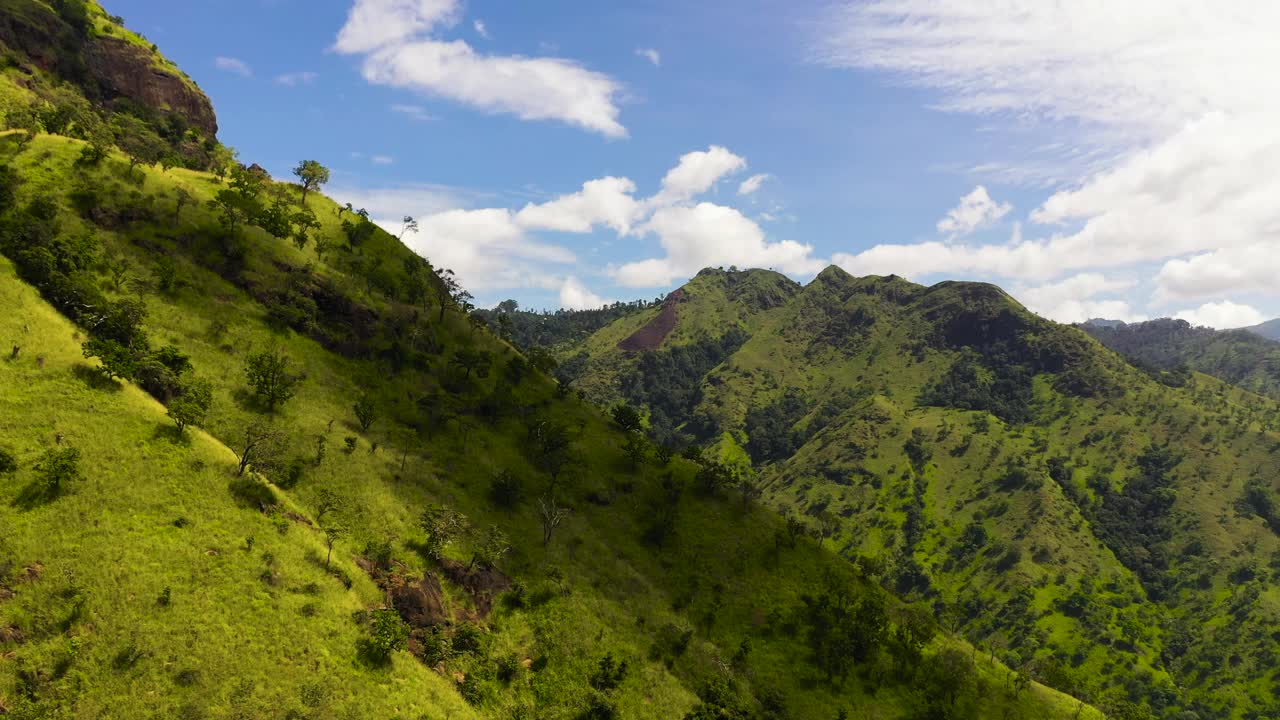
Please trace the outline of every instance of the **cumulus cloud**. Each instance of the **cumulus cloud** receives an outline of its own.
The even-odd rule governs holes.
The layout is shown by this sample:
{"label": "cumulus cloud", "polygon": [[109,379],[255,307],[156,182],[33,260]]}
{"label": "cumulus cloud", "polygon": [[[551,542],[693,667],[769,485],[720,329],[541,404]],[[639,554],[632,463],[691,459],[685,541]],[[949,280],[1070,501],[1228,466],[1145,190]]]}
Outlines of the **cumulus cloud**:
{"label": "cumulus cloud", "polygon": [[340,53],[364,56],[362,74],[369,83],[407,89],[452,100],[487,112],[511,114],[526,120],[557,120],[614,138],[626,137],[627,131],[618,120],[620,113],[616,100],[623,87],[608,75],[587,69],[576,62],[560,58],[487,55],[478,53],[463,40],[445,41],[434,34],[440,29],[455,24],[461,14],[460,0],[357,0],[333,47]]}
{"label": "cumulus cloud", "polygon": [[275,83],[283,86],[294,87],[301,85],[312,85],[318,77],[317,73],[309,71],[301,71],[303,72],[287,73],[276,76]]}
{"label": "cumulus cloud", "polygon": [[637,186],[627,178],[607,177],[584,183],[581,191],[541,204],[528,204],[516,216],[519,223],[526,228],[577,233],[588,233],[597,225],[606,225],[620,234],[628,234],[634,222],[640,217],[642,210],[641,203],[632,196]]}
{"label": "cumulus cloud", "polygon": [[405,238],[405,242],[416,252],[430,259],[437,267],[453,269],[464,286],[478,290],[519,287],[555,287],[555,279],[541,268],[546,265],[567,265],[576,262],[576,256],[567,249],[530,238],[507,209],[481,209],[475,210],[453,209],[419,218],[419,232]]}
{"label": "cumulus cloud", "polygon": [[960,237],[996,223],[1013,209],[1009,203],[997,203],[993,201],[985,187],[979,184],[973,191],[961,198],[959,204],[950,210],[945,217],[938,221],[936,228],[939,233],[951,237]]}
{"label": "cumulus cloud", "polygon": [[242,60],[237,58],[224,56],[220,56],[215,58],[214,64],[217,69],[222,71],[229,72],[240,75],[243,77],[252,77],[253,73],[252,69],[249,64]]}
{"label": "cumulus cloud", "polygon": [[1247,327],[1259,324],[1269,319],[1253,307],[1224,300],[1224,301],[1207,303],[1197,308],[1179,312],[1174,316],[1197,326],[1203,326],[1219,329],[1229,329]]}
{"label": "cumulus cloud", "polygon": [[1135,312],[1127,301],[1122,299],[1097,297],[1103,295],[1110,295],[1131,289],[1135,284],[1132,280],[1108,278],[1100,273],[1081,273],[1053,283],[1030,287],[1013,287],[1013,294],[1031,310],[1050,319],[1066,323],[1077,323],[1096,318],[1119,320],[1130,322],[1145,320],[1146,316]]}
{"label": "cumulus cloud", "polygon": [[362,54],[382,50],[420,34],[434,30],[438,26],[455,24],[461,12],[460,0],[356,0],[349,12],[346,22],[340,30],[333,48],[343,54]]}
{"label": "cumulus cloud", "polygon": [[760,189],[764,182],[771,177],[767,174],[755,174],[740,183],[738,190],[738,195],[751,195],[755,193]]}
{"label": "cumulus cloud", "polygon": [[792,241],[769,242],[759,226],[735,209],[704,202],[693,206],[673,206],[660,209],[640,228],[641,232],[655,234],[666,253],[665,257],[624,264],[613,271],[615,279],[622,285],[629,287],[660,287],[690,276],[707,266],[738,265],[749,267],[768,267],[793,274],[812,274],[821,269],[825,263],[813,257],[813,247]]}
{"label": "cumulus cloud", "polygon": [[611,302],[587,289],[576,277],[570,276],[564,280],[559,291],[559,301],[562,308],[573,310],[597,309],[609,304]]}
{"label": "cumulus cloud", "polygon": [[565,307],[598,307],[606,302],[572,274],[566,279],[563,266],[577,264],[573,251],[537,237],[542,232],[585,234],[606,229],[639,245],[656,238],[663,255],[608,268],[610,276],[627,287],[662,287],[683,280],[707,266],[770,267],[797,275],[817,273],[826,263],[814,256],[812,247],[791,240],[771,241],[757,223],[732,207],[695,201],[721,179],[746,167],[746,161],[723,147],[712,146],[705,151],[687,153],[665,175],[655,195],[637,197],[638,187],[630,178],[610,176],[587,181],[577,190],[540,203],[526,203],[522,209],[463,207],[475,199],[450,187],[430,186],[360,190],[339,187],[333,190],[334,197],[368,209],[374,220],[394,234],[399,232],[402,215],[418,217],[420,231],[404,241],[439,267],[453,268],[464,285],[480,290],[534,288],[558,290]]}
{"label": "cumulus cloud", "polygon": [[[1254,288],[1280,296],[1280,284],[1264,282],[1253,263],[1280,251],[1280,173],[1280,96],[1271,90],[1272,78],[1256,69],[1280,65],[1280,48],[1269,29],[1280,25],[1280,5],[1262,0],[1235,2],[1228,13],[1211,4],[1134,0],[1122,3],[966,2],[962,0],[870,0],[842,3],[824,20],[815,59],[831,66],[881,70],[899,82],[937,91],[937,109],[986,116],[996,128],[1033,126],[1057,136],[1028,164],[1037,167],[1054,157],[1080,174],[1055,179],[1060,189],[1030,214],[1035,239],[971,246],[941,247],[934,243],[886,245],[843,258],[846,265],[921,274],[921,267],[937,272],[980,272],[1021,280],[1052,279],[1067,273],[1101,269],[1133,275],[1162,262],[1155,299],[1202,297]],[[939,253],[959,265],[940,264]]]}
{"label": "cumulus cloud", "polygon": [[705,151],[695,151],[683,155],[676,166],[669,171],[662,180],[661,191],[649,201],[652,206],[659,207],[689,200],[708,191],[723,178],[743,170],[747,167],[746,160],[721,146],[713,146]]}
{"label": "cumulus cloud", "polygon": [[661,67],[661,55],[658,50],[651,48],[639,48],[635,51],[637,55],[645,59],[656,67]]}

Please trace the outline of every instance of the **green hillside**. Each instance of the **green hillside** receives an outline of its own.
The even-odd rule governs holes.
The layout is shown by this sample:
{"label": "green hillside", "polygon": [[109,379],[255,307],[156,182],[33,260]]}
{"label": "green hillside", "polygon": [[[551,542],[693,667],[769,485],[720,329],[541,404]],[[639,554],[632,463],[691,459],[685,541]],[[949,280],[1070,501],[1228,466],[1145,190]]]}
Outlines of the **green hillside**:
{"label": "green hillside", "polygon": [[[766,502],[807,525],[822,542],[904,597],[925,603],[977,645],[1057,688],[1107,706],[1121,700],[1141,703],[1158,717],[1268,717],[1279,713],[1272,635],[1280,628],[1280,518],[1275,509],[1280,460],[1280,404],[1193,372],[1178,383],[1128,364],[1081,331],[1041,320],[993,285],[948,282],[927,288],[895,278],[856,278],[830,267],[786,302],[745,319],[731,351],[698,377],[686,413],[673,418],[679,436],[748,454],[754,469],[726,469],[759,480]],[[676,347],[627,352],[614,339],[657,316],[648,310],[602,330],[583,344],[559,349],[563,357],[587,356],[574,383],[605,403],[646,400],[629,391],[631,379],[590,375],[596,367],[657,367]],[[670,335],[693,347],[717,339],[675,329]],[[660,394],[650,400],[675,408],[672,398]]]}
{"label": "green hillside", "polygon": [[1123,355],[1136,365],[1145,368],[1159,381],[1175,385],[1185,381],[1189,371],[1201,372],[1251,391],[1280,399],[1280,342],[1268,339],[1260,332],[1248,329],[1223,331],[1192,326],[1184,320],[1160,319],[1151,321],[1106,327],[1088,324],[1080,326],[1086,331],[1108,347]]}
{"label": "green hillside", "polygon": [[[904,604],[834,553],[754,499],[751,485],[734,485],[708,460],[672,457],[575,398],[548,376],[545,356],[520,354],[471,314],[465,291],[352,208],[238,165],[224,178],[127,152],[132,135],[113,134],[115,149],[55,133],[44,122],[0,135],[0,337],[7,341],[0,382],[0,715],[17,718],[845,718],[1100,718],[1090,706],[1040,685],[938,627],[928,606]],[[716,322],[742,323],[795,288],[773,278],[720,303]],[[8,0],[0,14],[9,22],[49,19],[49,5]],[[77,6],[98,18],[100,8],[59,2],[59,23]],[[92,113],[113,112],[80,89]],[[44,112],[49,101],[13,92]]]}

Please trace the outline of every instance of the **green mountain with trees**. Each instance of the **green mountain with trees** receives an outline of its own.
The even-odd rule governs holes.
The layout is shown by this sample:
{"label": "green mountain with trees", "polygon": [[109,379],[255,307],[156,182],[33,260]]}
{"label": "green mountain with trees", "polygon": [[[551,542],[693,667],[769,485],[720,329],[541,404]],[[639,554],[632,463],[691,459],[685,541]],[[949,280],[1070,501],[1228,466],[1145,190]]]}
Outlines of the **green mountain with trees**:
{"label": "green mountain with trees", "polygon": [[[1109,709],[1114,717],[1256,718],[1280,715],[1274,647],[1280,630],[1280,403],[1199,371],[1136,366],[1078,328],[1047,322],[992,285],[948,281],[928,288],[894,277],[855,278],[832,266],[803,288],[768,270],[706,270],[658,307],[632,313],[588,337],[554,347],[563,381],[589,399],[649,427],[657,441],[701,448],[725,484],[735,483],[900,598],[929,607],[947,630],[962,635],[982,651],[1046,684]],[[1258,344],[1231,334],[1225,351],[1205,351],[1204,370],[1225,370],[1228,358]],[[1243,359],[1237,383],[1267,372]]]}
{"label": "green mountain with trees", "polygon": [[1280,343],[1249,329],[1221,331],[1205,327],[1195,327],[1183,320],[1159,319],[1145,322],[1102,326],[1095,323],[1085,323],[1080,327],[1108,347],[1124,356],[1134,365],[1145,370],[1155,379],[1166,384],[1177,386],[1188,379],[1191,371],[1204,373],[1257,393],[1280,400]]}
{"label": "green mountain with trees", "polygon": [[[319,161],[301,161],[289,182],[273,179],[217,142],[212,109],[182,73],[93,2],[0,0],[4,134],[0,134],[0,460],[0,715],[9,718],[558,718],[573,719],[1100,718],[1102,713],[956,636],[950,617],[885,590],[874,562],[850,563],[805,523],[778,515],[760,499],[761,485],[694,448],[678,454],[645,438],[638,413],[604,414],[555,379],[552,353],[504,341],[513,325],[487,321],[449,272],[416,255],[357,208],[340,206],[322,195],[329,173]],[[722,323],[746,326],[797,297],[798,285],[761,274],[709,300],[704,318],[682,313],[670,335],[694,343]],[[129,88],[123,77],[144,62],[153,85]],[[1106,698],[1116,717],[1141,717],[1119,693]],[[585,334],[592,326],[569,320],[547,332]],[[607,319],[623,323],[657,308],[639,305]],[[669,409],[673,434],[684,425],[678,403]],[[727,355],[745,336],[705,351]]]}

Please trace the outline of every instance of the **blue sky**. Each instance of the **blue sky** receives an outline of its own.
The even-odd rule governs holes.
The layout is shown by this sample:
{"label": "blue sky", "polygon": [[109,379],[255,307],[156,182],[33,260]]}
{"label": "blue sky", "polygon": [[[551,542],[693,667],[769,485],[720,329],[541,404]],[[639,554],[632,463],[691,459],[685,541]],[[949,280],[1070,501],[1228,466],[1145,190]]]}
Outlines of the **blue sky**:
{"label": "blue sky", "polygon": [[1280,212],[1260,201],[1278,182],[1261,166],[1280,158],[1275,107],[1257,67],[1276,67],[1277,52],[1255,27],[1275,27],[1276,12],[1265,3],[1242,3],[1240,15],[1226,20],[1143,0],[1119,10],[1012,2],[979,9],[960,1],[799,2],[777,0],[592,2],[481,0],[273,0],[211,1],[106,0],[107,9],[154,41],[210,94],[218,111],[222,140],[282,178],[299,159],[316,158],[334,170],[328,192],[365,208],[390,227],[408,213],[423,227],[405,240],[439,265],[452,266],[485,304],[513,296],[528,308],[575,306],[663,294],[705,265],[774,266],[803,281],[832,261],[857,274],[900,274],[927,283],[951,277],[999,282],[1038,312],[1066,322],[1099,315],[1129,319],[1176,314],[1214,326],[1246,325],[1280,312],[1271,278],[1280,270]]}

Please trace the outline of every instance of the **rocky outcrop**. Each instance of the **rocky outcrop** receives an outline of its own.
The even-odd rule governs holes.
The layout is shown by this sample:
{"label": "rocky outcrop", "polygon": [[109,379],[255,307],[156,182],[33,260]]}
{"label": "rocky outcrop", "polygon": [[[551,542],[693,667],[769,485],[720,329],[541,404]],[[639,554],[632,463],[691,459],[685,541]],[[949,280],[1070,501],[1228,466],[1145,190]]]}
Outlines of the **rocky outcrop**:
{"label": "rocky outcrop", "polygon": [[215,113],[208,97],[182,78],[156,66],[152,55],[147,49],[113,37],[99,36],[90,39],[86,44],[84,54],[88,71],[97,82],[107,97],[124,97],[159,111],[175,113],[185,118],[192,126],[208,137],[215,136],[218,128]]}

